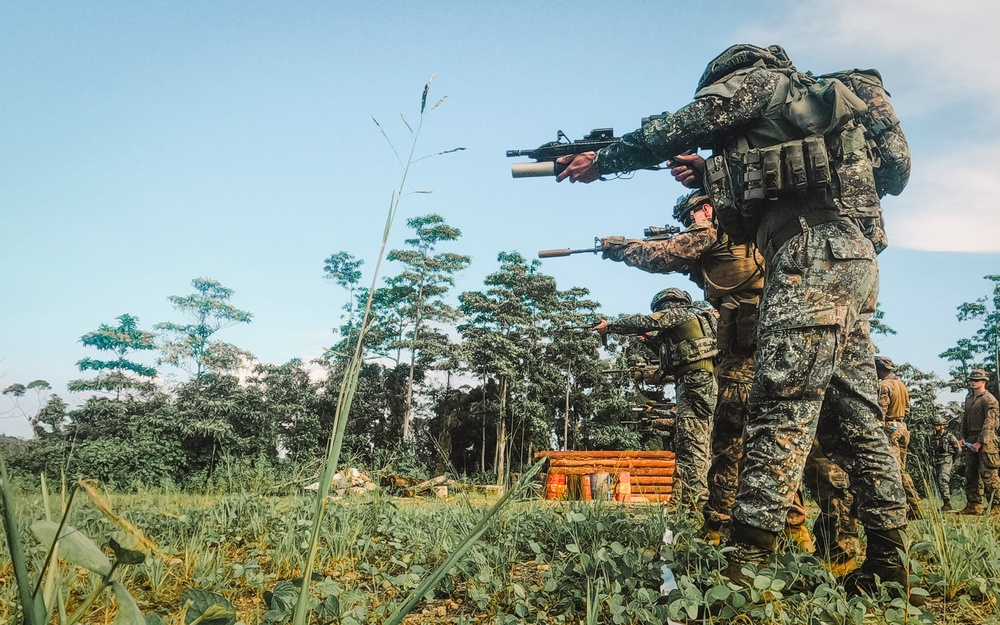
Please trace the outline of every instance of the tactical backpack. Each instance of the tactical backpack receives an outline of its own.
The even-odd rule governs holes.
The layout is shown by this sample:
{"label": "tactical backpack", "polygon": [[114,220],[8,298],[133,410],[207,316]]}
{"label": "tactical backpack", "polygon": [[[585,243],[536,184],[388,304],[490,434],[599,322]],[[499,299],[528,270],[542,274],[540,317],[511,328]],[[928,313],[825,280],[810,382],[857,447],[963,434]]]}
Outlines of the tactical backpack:
{"label": "tactical backpack", "polygon": [[875,179],[879,196],[891,195],[898,196],[906,186],[909,177],[911,156],[907,141],[889,99],[890,95],[884,88],[880,73],[874,69],[854,69],[822,75],[820,79],[838,79],[867,105],[868,111],[858,119],[863,126],[871,155]]}

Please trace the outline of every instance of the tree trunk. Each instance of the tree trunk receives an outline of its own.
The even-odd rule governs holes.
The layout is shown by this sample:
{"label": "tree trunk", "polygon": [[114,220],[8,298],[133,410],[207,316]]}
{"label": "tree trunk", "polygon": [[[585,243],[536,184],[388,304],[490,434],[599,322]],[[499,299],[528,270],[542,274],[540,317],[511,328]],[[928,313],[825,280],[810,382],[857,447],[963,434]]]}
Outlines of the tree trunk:
{"label": "tree trunk", "polygon": [[566,381],[565,403],[564,416],[564,427],[563,431],[564,439],[564,450],[569,450],[569,429],[570,413],[571,365],[567,366]]}
{"label": "tree trunk", "polygon": [[404,415],[402,437],[404,443],[409,440],[410,430],[410,423],[412,416],[412,404],[414,373],[418,336],[422,314],[422,297],[423,283],[422,281],[418,290],[416,312],[411,348],[407,393],[406,409]]}
{"label": "tree trunk", "polygon": [[505,419],[507,400],[507,381],[505,377],[501,386],[500,417],[499,433],[496,447],[497,451],[497,461],[496,465],[497,475],[497,486],[503,486],[505,480],[506,470],[506,450],[507,440],[506,417]]}

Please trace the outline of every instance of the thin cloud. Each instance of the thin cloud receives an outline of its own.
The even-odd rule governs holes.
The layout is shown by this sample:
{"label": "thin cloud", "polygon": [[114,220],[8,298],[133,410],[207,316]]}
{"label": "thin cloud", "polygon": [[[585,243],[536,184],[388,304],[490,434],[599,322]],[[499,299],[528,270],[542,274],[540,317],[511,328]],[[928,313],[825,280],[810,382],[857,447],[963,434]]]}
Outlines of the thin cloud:
{"label": "thin cloud", "polygon": [[1000,195],[1000,173],[993,164],[996,160],[996,148],[987,146],[973,149],[956,149],[954,153],[962,155],[962,160],[952,165],[932,163],[917,171],[931,171],[930,175],[913,175],[907,188],[899,198],[888,198],[883,202],[890,239],[890,245],[925,251],[992,253],[1000,252],[1000,221],[996,202]]}

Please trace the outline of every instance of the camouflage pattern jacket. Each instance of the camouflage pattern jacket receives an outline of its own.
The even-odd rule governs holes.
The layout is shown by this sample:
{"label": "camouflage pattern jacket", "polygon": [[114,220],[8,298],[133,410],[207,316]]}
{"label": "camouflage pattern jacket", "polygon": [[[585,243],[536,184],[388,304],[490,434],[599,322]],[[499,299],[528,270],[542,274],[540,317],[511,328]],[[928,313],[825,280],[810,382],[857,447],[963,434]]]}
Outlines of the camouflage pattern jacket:
{"label": "camouflage pattern jacket", "polygon": [[962,430],[963,438],[970,443],[981,443],[988,453],[997,451],[997,429],[1000,424],[1000,406],[997,399],[987,390],[981,395],[969,394],[965,402],[965,413]]}

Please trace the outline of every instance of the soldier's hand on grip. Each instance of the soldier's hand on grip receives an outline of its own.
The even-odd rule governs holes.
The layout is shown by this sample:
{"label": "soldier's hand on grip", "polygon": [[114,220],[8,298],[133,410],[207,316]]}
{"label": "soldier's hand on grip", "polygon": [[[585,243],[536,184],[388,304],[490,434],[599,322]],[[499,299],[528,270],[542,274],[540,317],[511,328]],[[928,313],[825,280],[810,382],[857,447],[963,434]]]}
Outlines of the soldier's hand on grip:
{"label": "soldier's hand on grip", "polygon": [[596,152],[586,152],[575,155],[566,155],[561,157],[556,160],[557,164],[561,165],[565,165],[565,169],[556,176],[557,183],[567,178],[574,182],[581,182],[588,183],[600,178],[600,174],[596,170],[594,166]]}
{"label": "soldier's hand on grip", "polygon": [[681,154],[670,160],[671,172],[675,179],[684,186],[692,189],[701,187],[705,170],[705,162],[703,158],[696,154]]}

